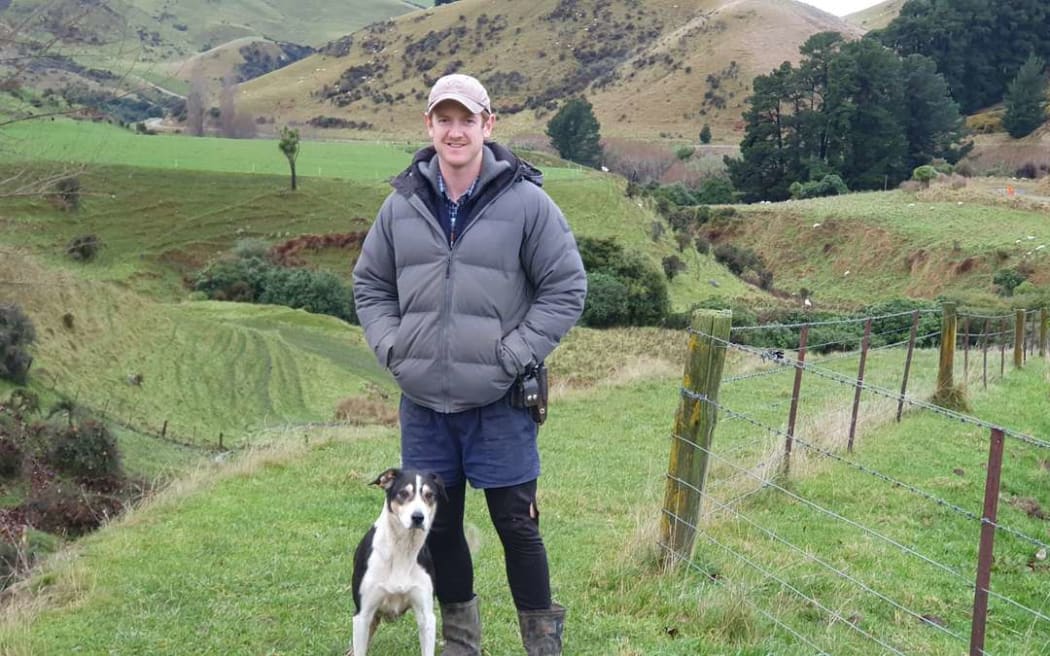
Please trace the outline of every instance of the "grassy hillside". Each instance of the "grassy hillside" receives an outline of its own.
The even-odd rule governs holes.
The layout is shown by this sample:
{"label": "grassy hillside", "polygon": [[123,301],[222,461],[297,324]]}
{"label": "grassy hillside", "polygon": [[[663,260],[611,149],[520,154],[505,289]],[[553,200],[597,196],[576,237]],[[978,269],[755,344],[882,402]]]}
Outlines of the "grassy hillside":
{"label": "grassy hillside", "polygon": [[[977,178],[961,189],[951,189],[946,183],[918,193],[902,191],[872,192],[820,199],[740,207],[740,218],[706,226],[707,234],[753,248],[765,258],[775,273],[774,286],[795,294],[803,287],[811,291],[813,303],[856,305],[871,300],[905,296],[927,298],[948,295],[980,305],[999,303],[992,277],[997,270],[1022,266],[1030,271],[1030,280],[1040,286],[1050,281],[1050,260],[1046,248],[1050,243],[1050,228],[1045,221],[1050,196],[1033,184],[1007,180]],[[1021,190],[1008,198],[1007,185]]]}
{"label": "grassy hillside", "polygon": [[688,3],[666,0],[635,2],[585,3],[572,0],[543,0],[532,3],[502,3],[489,0],[464,0],[407,16],[356,32],[342,50],[311,57],[243,86],[242,107],[258,116],[273,117],[279,122],[325,115],[372,123],[374,132],[400,135],[416,128],[429,84],[445,72],[459,70],[476,74],[489,87],[505,134],[539,134],[561,100],[582,93],[593,103],[605,136],[650,139],[664,137],[693,139],[706,121],[720,135],[734,134],[752,78],[798,56],[798,46],[811,34],[829,29],[858,35],[848,23],[794,0],[700,0]]}
{"label": "grassy hillside", "polygon": [[[268,426],[333,419],[337,404],[348,397],[368,398],[392,393],[393,381],[378,366],[359,329],[330,318],[282,308],[206,302],[164,305],[115,286],[48,270],[33,259],[5,247],[0,258],[0,285],[5,301],[19,304],[33,320],[38,335],[32,379],[42,390],[55,390],[89,407],[100,410],[136,428],[159,434],[167,421],[167,435],[181,441],[217,446],[220,431],[227,446],[243,445],[248,434]],[[128,377],[140,375],[142,384],[131,384]]]}
{"label": "grassy hillside", "polygon": [[[218,3],[207,0],[183,0],[177,3],[166,0],[106,0],[94,3],[82,3],[70,1],[15,0],[8,11],[11,20],[16,21],[35,14],[47,14],[47,20],[33,21],[34,30],[38,35],[60,34],[65,44],[109,45],[102,52],[124,52],[141,62],[178,61],[195,53],[241,37],[258,36],[305,45],[318,46],[372,23],[432,5],[428,0],[353,0],[337,3],[315,0],[292,2],[285,0],[228,0]],[[57,28],[63,25],[77,25],[75,37]]]}
{"label": "grassy hillside", "polygon": [[[76,215],[60,211],[45,199],[0,201],[0,221],[5,226],[0,242],[26,247],[53,264],[68,266],[63,248],[75,236],[94,232],[106,244],[98,260],[77,270],[80,276],[123,283],[163,298],[180,298],[181,276],[195,272],[211,258],[233,246],[237,240],[254,236],[273,244],[301,234],[338,233],[366,230],[390,188],[384,181],[405,167],[416,145],[320,142],[304,142],[298,162],[303,187],[294,194],[287,191],[287,166],[274,141],[142,136],[108,126],[86,123],[27,123],[9,132],[17,138],[15,158],[36,156],[38,170],[51,171],[69,161],[86,163],[81,173],[83,206]],[[624,180],[594,171],[544,166],[546,187],[580,235],[618,238],[625,246],[650,253],[656,267],[663,256],[678,252],[669,233],[655,243],[651,237],[655,215],[646,204],[626,198]],[[707,297],[761,296],[707,257],[691,251],[680,255],[690,267],[670,284],[673,303],[682,309]],[[322,253],[316,262],[348,278],[351,253]],[[117,163],[138,166],[123,168],[97,167]]]}
{"label": "grassy hillside", "polygon": [[[365,483],[397,459],[397,440],[393,430],[313,430],[308,437],[187,481],[57,558],[17,596],[0,624],[0,649],[11,655],[82,652],[180,654],[190,642],[197,653],[343,654],[350,635],[349,579],[353,544],[377,514],[380,494]],[[719,552],[702,547],[696,565],[718,575],[712,580],[688,572],[660,573],[653,560],[671,424],[678,397],[679,377],[650,367],[629,385],[603,386],[561,397],[541,435],[545,469],[540,494],[556,598],[570,609],[565,651],[586,656],[760,654],[800,655],[814,652],[752,610],[754,603],[835,654],[871,654],[872,644],[828,621],[812,607],[792,602],[772,580],[756,581]],[[849,557],[848,573],[948,621],[951,630],[964,630],[968,596],[936,576],[918,572],[897,553],[861,551],[862,544],[825,535],[819,519],[805,518],[797,504],[778,504],[759,494],[737,506],[759,518],[767,530],[801,541],[814,536],[813,553],[826,553],[829,547]],[[816,463],[795,476],[794,490],[838,504],[855,520],[875,527],[955,565],[969,563],[975,532],[954,527],[940,512],[901,504],[896,492],[871,504],[871,477]],[[839,613],[854,613],[867,631],[918,654],[950,653],[959,646],[909,616],[898,614],[841,580],[810,571],[808,559],[781,555],[765,540],[716,515],[705,526],[714,538],[800,582]],[[942,429],[909,417],[902,425],[870,431],[855,458],[952,498],[979,496],[979,484],[949,474],[951,466],[975,470],[982,451],[967,433],[946,441]],[[486,519],[480,494],[471,494],[467,512],[477,526],[476,568],[487,650],[495,656],[515,653],[517,625],[506,587],[498,541]],[[1048,629],[1040,623],[1012,631],[1013,608],[1001,608],[991,626],[989,650],[1028,656],[1043,653]],[[1046,612],[1041,577],[1003,562],[994,575],[996,591]],[[721,401],[748,412],[765,413],[776,405],[783,413],[783,384],[729,386]],[[374,645],[378,653],[413,653],[416,637],[412,619],[381,626]],[[987,395],[975,394],[980,409],[1013,424],[1038,421],[1038,404],[1029,402],[1002,412],[995,387]],[[755,436],[742,422],[723,421],[716,439],[726,455],[753,444]],[[1030,400],[1046,385],[1041,367],[1011,376],[1011,393]],[[882,385],[900,371],[900,353],[874,353],[868,364],[872,379]],[[914,391],[925,393],[936,369],[936,352],[919,352],[915,361]],[[827,422],[828,389],[815,384],[805,393],[811,421]],[[1001,521],[1025,521],[1022,511],[1002,505]],[[610,332],[589,348],[614,349],[616,332]],[[724,586],[754,585],[746,594]],[[856,363],[839,362],[845,372]]]}
{"label": "grassy hillside", "polygon": [[906,0],[885,0],[885,1],[863,10],[848,15],[844,17],[846,21],[866,31],[884,28],[898,15]]}

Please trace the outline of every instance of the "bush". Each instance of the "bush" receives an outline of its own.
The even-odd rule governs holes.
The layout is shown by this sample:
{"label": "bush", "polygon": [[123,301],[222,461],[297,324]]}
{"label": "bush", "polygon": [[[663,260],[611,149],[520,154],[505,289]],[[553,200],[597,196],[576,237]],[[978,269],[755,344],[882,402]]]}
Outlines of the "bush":
{"label": "bush", "polygon": [[626,286],[614,275],[598,271],[587,274],[588,286],[587,295],[583,312],[581,318],[582,325],[597,328],[603,328],[627,324],[629,317],[629,308],[627,300],[628,291]]}
{"label": "bush", "polygon": [[9,479],[17,476],[21,471],[24,452],[21,446],[14,437],[0,434],[0,479]]}
{"label": "bush", "polygon": [[56,204],[62,209],[68,211],[75,211],[79,209],[81,187],[79,178],[74,176],[60,179],[55,183],[52,198]]}
{"label": "bush", "polygon": [[204,292],[210,299],[246,302],[256,302],[265,287],[266,280],[272,265],[263,259],[256,257],[237,258],[225,257],[214,262],[199,273],[194,285],[194,290]]}
{"label": "bush", "polygon": [[272,267],[265,279],[264,287],[258,299],[260,303],[285,305],[294,308],[301,308],[313,313],[324,314],[337,317],[351,323],[357,323],[352,291],[333,274],[327,272],[304,269],[288,269]]}
{"label": "bush", "polygon": [[119,477],[121,473],[121,459],[119,449],[114,436],[102,422],[92,419],[84,419],[78,422],[64,425],[46,424],[38,427],[47,445],[45,461],[57,470],[71,476],[93,480]]}
{"label": "bush", "polygon": [[35,329],[29,318],[18,305],[0,305],[0,379],[9,380],[19,385],[25,385],[33,359],[28,352],[28,348],[35,340]]}
{"label": "bush", "polygon": [[704,124],[699,134],[699,139],[702,144],[708,144],[711,142],[712,136],[711,130],[708,124]]}
{"label": "bush", "polygon": [[709,177],[703,180],[694,196],[696,203],[705,205],[710,204],[728,204],[736,202],[736,196],[734,188],[731,181],[727,178],[718,176],[720,177]]}
{"label": "bush", "polygon": [[669,281],[673,280],[678,274],[688,269],[686,265],[676,254],[663,257],[662,262],[663,270],[666,277]]}
{"label": "bush", "polygon": [[998,286],[1000,296],[1012,296],[1015,289],[1022,283],[1026,281],[1027,276],[1015,269],[1002,269],[993,274],[993,283]]}
{"label": "bush", "polygon": [[929,186],[931,182],[937,178],[939,174],[937,170],[932,165],[922,165],[914,169],[911,179],[921,184],[924,188]]}
{"label": "bush", "polygon": [[120,501],[114,498],[84,491],[74,485],[51,485],[32,493],[23,506],[27,520],[31,525],[40,530],[74,537],[83,535],[96,529],[108,518],[118,515],[123,507]]}
{"label": "bush", "polygon": [[675,155],[678,159],[682,161],[689,160],[693,155],[695,151],[694,147],[688,145],[678,146],[675,151]]}
{"label": "bush", "polygon": [[74,260],[86,262],[94,259],[102,245],[101,241],[97,235],[91,234],[75,237],[67,244],[66,253]]}
{"label": "bush", "polygon": [[811,181],[803,183],[797,181],[792,183],[789,187],[788,191],[794,199],[802,199],[822,197],[847,194],[849,190],[842,178],[836,174],[829,174],[824,176],[818,181]]}
{"label": "bush", "polygon": [[582,237],[577,240],[585,268],[589,275],[600,272],[614,277],[621,283],[626,291],[627,315],[624,325],[661,325],[669,311],[670,304],[665,276],[645,255],[624,251],[623,247],[612,239],[601,239]]}

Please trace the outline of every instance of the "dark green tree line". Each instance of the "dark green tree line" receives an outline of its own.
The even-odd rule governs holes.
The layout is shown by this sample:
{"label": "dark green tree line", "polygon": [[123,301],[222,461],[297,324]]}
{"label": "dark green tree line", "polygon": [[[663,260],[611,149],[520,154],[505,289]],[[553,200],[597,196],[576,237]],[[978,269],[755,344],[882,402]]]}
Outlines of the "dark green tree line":
{"label": "dark green tree line", "polygon": [[884,29],[868,35],[903,55],[920,54],[933,60],[963,112],[971,113],[1003,99],[1009,81],[1014,78],[1030,54],[1050,60],[1050,4],[1043,0],[909,0],[903,6],[898,16]]}
{"label": "dark green tree line", "polygon": [[1017,138],[1026,136],[1042,125],[1046,118],[1046,109],[1047,105],[1046,92],[1045,61],[1033,54],[1021,68],[1014,80],[1009,84],[1004,101],[1006,109],[1003,119],[1003,126],[1012,137]]}
{"label": "dark green tree line", "polygon": [[730,176],[746,201],[787,199],[792,184],[823,180],[830,175],[838,175],[850,189],[878,189],[907,179],[913,168],[939,156],[954,162],[964,153],[957,145],[964,131],[961,117],[945,83],[930,60],[917,55],[903,58],[873,40],[846,41],[836,32],[816,33],[799,48],[803,58],[796,67],[787,62],[767,75],[757,77],[744,117],[746,124],[740,159],[727,159]]}

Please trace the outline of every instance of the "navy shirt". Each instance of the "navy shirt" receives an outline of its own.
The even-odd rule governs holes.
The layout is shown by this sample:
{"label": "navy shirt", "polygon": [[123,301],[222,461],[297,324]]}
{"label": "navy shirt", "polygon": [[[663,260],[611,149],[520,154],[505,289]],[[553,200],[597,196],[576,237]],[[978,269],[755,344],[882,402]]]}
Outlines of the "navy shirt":
{"label": "navy shirt", "polygon": [[441,197],[441,201],[438,206],[438,220],[451,246],[467,226],[472,218],[473,205],[471,201],[479,178],[473,181],[470,186],[459,199],[455,202],[450,198],[443,177],[439,172],[437,178],[438,186]]}

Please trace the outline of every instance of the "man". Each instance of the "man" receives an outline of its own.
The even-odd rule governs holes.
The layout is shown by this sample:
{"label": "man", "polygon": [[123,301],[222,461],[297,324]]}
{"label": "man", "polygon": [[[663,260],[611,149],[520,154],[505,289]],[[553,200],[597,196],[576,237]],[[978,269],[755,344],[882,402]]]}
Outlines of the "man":
{"label": "man", "polygon": [[440,78],[431,89],[423,121],[433,144],[417,153],[409,167],[393,180],[394,191],[387,197],[364,243],[354,271],[354,302],[369,344],[403,389],[400,407],[402,466],[434,472],[444,479],[450,500],[440,506],[427,544],[435,561],[435,591],[441,606],[445,656],[480,656],[481,627],[470,553],[463,528],[466,483],[484,490],[491,520],[503,544],[508,581],[518,613],[523,642],[528,656],[560,656],[565,609],[552,602],[546,551],[539,529],[536,490],[540,468],[535,421],[529,408],[517,404],[512,388],[536,369],[580,317],[586,293],[586,278],[575,240],[560,210],[541,188],[542,174],[499,144],[489,141],[495,121],[487,91],[476,78],[456,73]]}

